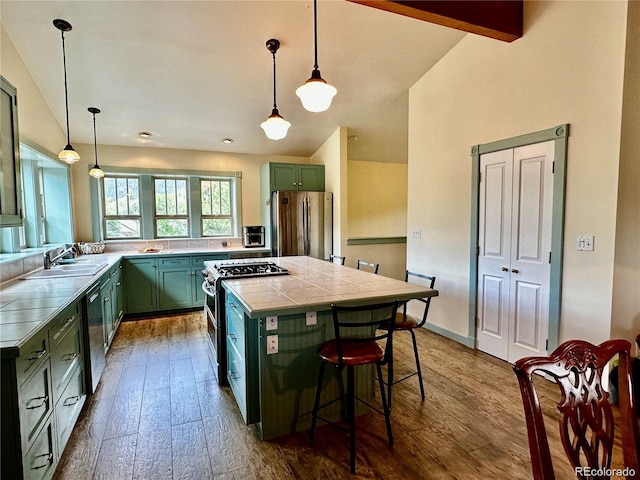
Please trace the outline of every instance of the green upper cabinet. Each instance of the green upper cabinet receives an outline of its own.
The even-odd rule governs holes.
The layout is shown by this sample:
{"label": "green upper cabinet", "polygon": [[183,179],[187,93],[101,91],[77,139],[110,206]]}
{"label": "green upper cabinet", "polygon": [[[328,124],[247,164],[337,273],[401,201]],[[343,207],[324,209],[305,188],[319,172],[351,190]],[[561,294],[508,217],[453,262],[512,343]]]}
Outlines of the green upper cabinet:
{"label": "green upper cabinet", "polygon": [[0,177],[1,181],[0,190],[0,226],[22,226],[21,186],[17,106],[17,90],[0,75]]}
{"label": "green upper cabinet", "polygon": [[324,165],[293,164],[286,163],[269,163],[269,182],[271,191],[288,190],[315,191],[324,191],[325,187],[325,169]]}

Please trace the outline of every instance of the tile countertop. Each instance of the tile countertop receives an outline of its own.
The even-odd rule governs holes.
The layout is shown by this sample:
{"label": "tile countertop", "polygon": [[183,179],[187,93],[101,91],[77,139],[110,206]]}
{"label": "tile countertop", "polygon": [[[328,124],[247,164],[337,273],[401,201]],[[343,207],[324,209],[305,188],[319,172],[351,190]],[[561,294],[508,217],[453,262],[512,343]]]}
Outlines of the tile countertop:
{"label": "tile countertop", "polygon": [[309,257],[281,257],[267,259],[291,271],[289,275],[229,279],[222,282],[222,287],[237,297],[242,304],[249,318],[259,318],[267,316],[296,314],[311,311],[330,310],[331,303],[341,303],[358,304],[391,301],[395,299],[404,300],[438,295],[438,291],[421,286]]}
{"label": "tile countertop", "polygon": [[92,263],[103,263],[108,265],[94,275],[57,278],[41,278],[23,279],[27,275],[22,275],[0,284],[0,350],[2,358],[18,356],[20,347],[34,335],[67,306],[81,297],[101,276],[105,272],[122,258],[126,258],[146,256],[209,254],[225,253],[230,254],[271,252],[269,249],[235,247],[222,247],[218,248],[206,248],[175,249],[153,253],[142,253],[135,251],[126,251],[82,256],[82,258],[91,257]]}

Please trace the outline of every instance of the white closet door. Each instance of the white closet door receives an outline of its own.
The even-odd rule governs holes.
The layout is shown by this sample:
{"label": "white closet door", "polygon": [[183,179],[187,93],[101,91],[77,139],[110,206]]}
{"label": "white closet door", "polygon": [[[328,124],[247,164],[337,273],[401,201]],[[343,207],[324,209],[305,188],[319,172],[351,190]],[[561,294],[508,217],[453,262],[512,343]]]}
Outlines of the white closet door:
{"label": "white closet door", "polygon": [[504,267],[510,265],[511,251],[511,224],[513,149],[482,155],[480,159],[479,244],[478,271],[478,303],[477,348],[483,351],[503,359],[507,358],[509,338],[509,269]]}
{"label": "white closet door", "polygon": [[509,343],[508,361],[514,362],[520,358],[533,355],[545,355],[548,330],[550,273],[551,231],[551,224],[553,200],[553,173],[554,141],[514,149],[512,226],[511,235]]}
{"label": "white closet door", "polygon": [[511,362],[525,356],[545,354],[548,327],[552,206],[554,141],[541,143],[482,155],[480,159],[479,246],[478,269],[478,305],[477,348],[488,353]]}

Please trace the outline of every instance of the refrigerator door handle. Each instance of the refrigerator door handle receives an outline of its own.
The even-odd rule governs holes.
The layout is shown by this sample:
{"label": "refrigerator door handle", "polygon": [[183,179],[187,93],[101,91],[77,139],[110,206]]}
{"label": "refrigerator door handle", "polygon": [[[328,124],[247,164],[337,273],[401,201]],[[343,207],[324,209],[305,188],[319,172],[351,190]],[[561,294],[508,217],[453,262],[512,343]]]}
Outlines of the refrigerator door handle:
{"label": "refrigerator door handle", "polygon": [[303,243],[304,255],[309,255],[310,251],[309,246],[310,239],[309,238],[309,203],[308,198],[305,197],[303,201]]}

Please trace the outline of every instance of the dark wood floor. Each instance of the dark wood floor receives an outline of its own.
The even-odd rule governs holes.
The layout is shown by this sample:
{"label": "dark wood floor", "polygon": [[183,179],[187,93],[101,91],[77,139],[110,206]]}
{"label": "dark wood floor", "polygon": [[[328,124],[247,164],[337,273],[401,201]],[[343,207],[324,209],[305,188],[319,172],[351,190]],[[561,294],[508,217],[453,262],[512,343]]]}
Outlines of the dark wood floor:
{"label": "dark wood floor", "polygon": [[[60,462],[54,479],[195,479],[244,480],[373,478],[378,479],[531,479],[531,472],[522,406],[516,380],[510,365],[425,330],[418,332],[427,400],[420,402],[416,377],[395,386],[392,420],[395,444],[392,449],[387,446],[384,419],[373,412],[357,418],[357,475],[349,474],[348,436],[332,427],[324,426],[317,430],[314,446],[310,446],[306,432],[261,442],[253,429],[244,424],[229,388],[218,388],[207,344],[203,314],[199,311],[190,314],[142,319],[122,323],[107,357],[107,366],[97,393],[89,398]],[[408,335],[397,334],[396,339],[396,371],[407,371],[413,359]],[[549,409],[549,420],[555,441],[553,449],[563,461],[553,410]],[[556,460],[557,479],[575,478],[568,467],[558,468],[561,461]],[[541,381],[543,393],[553,399],[556,393],[546,381]]]}

